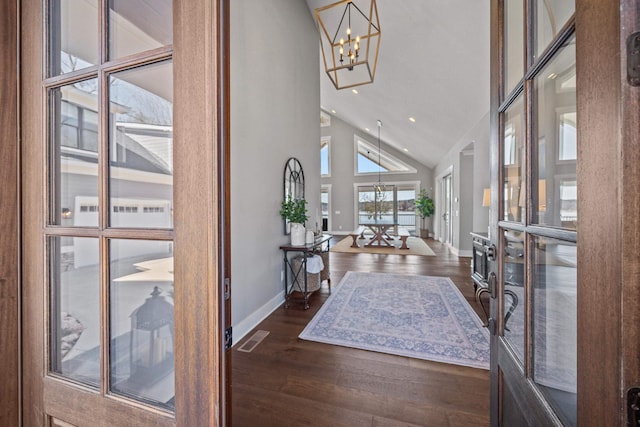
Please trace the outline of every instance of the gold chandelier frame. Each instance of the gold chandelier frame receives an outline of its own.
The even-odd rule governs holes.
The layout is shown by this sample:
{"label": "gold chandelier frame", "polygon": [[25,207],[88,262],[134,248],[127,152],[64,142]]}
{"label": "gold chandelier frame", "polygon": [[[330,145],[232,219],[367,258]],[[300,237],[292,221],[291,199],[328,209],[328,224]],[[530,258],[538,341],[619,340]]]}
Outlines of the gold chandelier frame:
{"label": "gold chandelier frame", "polygon": [[[374,81],[381,38],[381,31],[376,0],[369,0],[358,2],[369,4],[368,14],[364,13],[354,0],[343,0],[314,10],[319,29],[322,53],[325,71],[337,90],[344,89],[371,83]],[[345,64],[342,55],[342,49],[344,45],[344,37],[340,36],[346,34],[349,41],[353,40],[359,48],[359,52],[365,51],[354,57]],[[344,6],[339,22],[332,25],[326,21],[339,12],[341,6]],[[356,29],[363,29],[362,33],[356,31],[351,40],[352,10],[355,17]],[[344,26],[344,19],[348,12],[348,31],[341,32]]]}

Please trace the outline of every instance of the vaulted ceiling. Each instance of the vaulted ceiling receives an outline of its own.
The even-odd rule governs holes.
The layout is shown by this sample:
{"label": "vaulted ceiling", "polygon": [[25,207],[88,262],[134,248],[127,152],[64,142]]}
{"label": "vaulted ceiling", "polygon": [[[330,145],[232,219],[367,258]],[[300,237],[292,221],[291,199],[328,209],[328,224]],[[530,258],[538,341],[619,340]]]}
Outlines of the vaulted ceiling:
{"label": "vaulted ceiling", "polygon": [[[321,72],[321,105],[324,110],[364,131],[368,128],[370,133],[377,137],[377,120],[382,120],[381,139],[386,143],[405,152],[430,168],[439,163],[445,154],[482,120],[489,110],[489,2],[474,0],[377,0],[381,31],[381,45],[374,83],[357,87],[357,95],[350,89],[336,90],[323,68]],[[333,3],[335,0],[306,0],[312,14],[316,8]],[[363,10],[368,10],[370,0],[353,0]]]}

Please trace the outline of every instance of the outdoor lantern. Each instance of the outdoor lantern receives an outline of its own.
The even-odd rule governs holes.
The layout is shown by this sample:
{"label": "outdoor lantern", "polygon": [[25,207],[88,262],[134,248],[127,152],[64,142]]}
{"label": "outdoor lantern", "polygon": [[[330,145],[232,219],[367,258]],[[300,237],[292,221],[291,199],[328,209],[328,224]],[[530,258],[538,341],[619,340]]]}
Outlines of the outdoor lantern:
{"label": "outdoor lantern", "polygon": [[130,357],[130,378],[140,382],[147,383],[158,379],[173,369],[174,340],[174,307],[161,295],[161,291],[156,285],[150,295],[141,306],[135,309],[131,314]]}

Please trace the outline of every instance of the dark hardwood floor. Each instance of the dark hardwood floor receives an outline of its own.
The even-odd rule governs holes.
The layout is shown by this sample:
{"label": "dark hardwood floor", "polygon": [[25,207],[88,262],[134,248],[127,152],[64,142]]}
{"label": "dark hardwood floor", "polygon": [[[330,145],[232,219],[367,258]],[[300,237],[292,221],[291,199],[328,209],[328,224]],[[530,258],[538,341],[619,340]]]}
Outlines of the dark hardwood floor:
{"label": "dark hardwood floor", "polygon": [[[329,295],[326,281],[321,290],[311,295],[309,311],[295,302],[287,309],[279,308],[255,328],[271,332],[250,354],[236,350],[254,333],[249,333],[232,351],[232,378],[233,426],[246,426],[485,426],[489,425],[489,371],[300,340],[296,338]],[[457,258],[438,242],[428,239],[428,245],[436,252],[436,257],[338,253],[330,252],[330,269],[333,286],[337,286],[347,271],[389,272],[450,277],[485,322],[481,309],[475,302],[470,274],[470,258]]]}

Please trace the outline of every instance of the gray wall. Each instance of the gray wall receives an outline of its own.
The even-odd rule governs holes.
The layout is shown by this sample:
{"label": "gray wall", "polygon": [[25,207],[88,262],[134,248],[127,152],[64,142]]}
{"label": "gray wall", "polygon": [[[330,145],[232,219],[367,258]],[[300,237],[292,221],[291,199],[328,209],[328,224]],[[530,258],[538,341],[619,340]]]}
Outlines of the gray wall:
{"label": "gray wall", "polygon": [[313,216],[319,207],[320,193],[319,148],[320,134],[319,121],[320,113],[319,48],[316,28],[305,2],[297,0],[233,0],[231,4],[231,170],[232,321],[235,342],[283,301],[283,285],[281,280],[282,256],[279,246],[289,241],[289,236],[284,235],[282,219],[278,213],[283,194],[283,169],[288,158],[293,156],[299,159],[304,170],[309,213]]}
{"label": "gray wall", "polygon": [[[377,146],[377,123],[374,117],[370,128],[374,130],[375,135],[369,134],[363,130],[357,129],[337,117],[331,116],[331,126],[321,128],[321,136],[331,136],[330,159],[330,177],[321,179],[322,184],[331,184],[331,232],[335,234],[346,234],[355,229],[354,183],[375,183],[378,179],[378,175],[354,176],[354,159],[355,155],[354,140],[354,134]],[[384,122],[381,132],[381,149],[385,151],[416,169],[418,173],[396,174],[384,174],[381,178],[384,183],[411,182],[420,181],[420,188],[425,188],[433,196],[433,170],[411,158],[402,152],[384,143]],[[429,221],[426,225],[431,229]]]}
{"label": "gray wall", "polygon": [[[487,232],[489,217],[489,208],[482,206],[483,189],[489,186],[490,179],[489,170],[489,114],[487,113],[474,127],[465,134],[443,158],[434,169],[434,175],[435,185],[439,185],[437,181],[449,168],[453,168],[453,211],[451,215],[453,223],[452,249],[454,253],[464,256],[471,256],[471,240],[468,232],[474,231]],[[440,212],[439,200],[436,198],[436,218]],[[435,223],[434,230],[439,233],[439,224]],[[462,152],[467,152],[472,148],[472,156]],[[472,218],[467,217],[471,212]]]}

